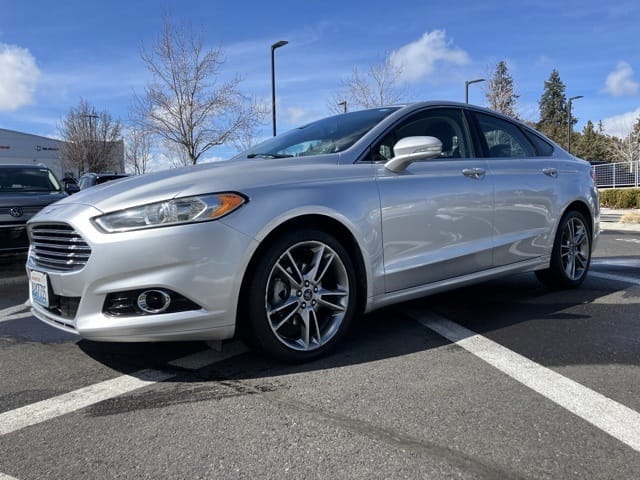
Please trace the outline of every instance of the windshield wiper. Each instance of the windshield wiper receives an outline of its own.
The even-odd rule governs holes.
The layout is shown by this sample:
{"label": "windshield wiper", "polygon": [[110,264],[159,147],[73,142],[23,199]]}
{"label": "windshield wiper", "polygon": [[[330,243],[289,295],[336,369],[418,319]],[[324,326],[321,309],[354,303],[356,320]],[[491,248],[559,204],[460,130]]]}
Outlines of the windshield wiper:
{"label": "windshield wiper", "polygon": [[246,158],[254,158],[258,157],[267,158],[288,158],[293,157],[293,155],[287,154],[265,153],[249,153]]}

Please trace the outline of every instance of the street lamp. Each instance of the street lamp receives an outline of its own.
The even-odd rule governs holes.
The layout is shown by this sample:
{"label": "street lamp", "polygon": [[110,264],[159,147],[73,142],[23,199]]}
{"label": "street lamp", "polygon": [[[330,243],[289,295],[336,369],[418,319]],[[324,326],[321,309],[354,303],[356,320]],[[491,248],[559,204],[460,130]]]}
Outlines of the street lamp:
{"label": "street lamp", "polygon": [[484,77],[479,79],[477,79],[465,81],[465,103],[469,104],[469,85],[485,81]]}
{"label": "street lamp", "polygon": [[347,113],[347,101],[345,100],[338,103],[338,106],[342,106],[343,108],[343,112],[346,113]]}
{"label": "street lamp", "polygon": [[572,116],[571,111],[572,101],[579,99],[584,97],[580,94],[579,96],[575,96],[568,99],[568,117],[567,124],[568,122],[567,133],[567,147],[568,153],[571,153],[571,143],[572,121]]}
{"label": "street lamp", "polygon": [[273,136],[276,136],[276,105],[275,82],[275,72],[274,57],[274,53],[276,49],[286,45],[288,41],[281,40],[271,45],[271,72],[272,94],[272,118],[273,132]]}

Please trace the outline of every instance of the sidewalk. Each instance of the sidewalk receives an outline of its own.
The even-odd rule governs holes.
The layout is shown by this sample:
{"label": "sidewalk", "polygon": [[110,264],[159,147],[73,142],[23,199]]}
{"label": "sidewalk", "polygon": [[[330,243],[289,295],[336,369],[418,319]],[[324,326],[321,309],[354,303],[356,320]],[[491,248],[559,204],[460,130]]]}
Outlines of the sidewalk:
{"label": "sidewalk", "polygon": [[634,212],[640,214],[640,209],[613,209],[602,207],[600,213],[600,224],[601,230],[610,230],[629,231],[640,232],[640,223],[632,224],[620,222],[620,218],[624,215],[630,212]]}

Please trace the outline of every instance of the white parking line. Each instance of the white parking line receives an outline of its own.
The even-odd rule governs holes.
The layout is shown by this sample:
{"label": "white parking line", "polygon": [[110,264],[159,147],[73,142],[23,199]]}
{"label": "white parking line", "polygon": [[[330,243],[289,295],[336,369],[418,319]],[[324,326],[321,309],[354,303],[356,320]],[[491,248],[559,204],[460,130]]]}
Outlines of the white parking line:
{"label": "white parking line", "polygon": [[453,322],[430,313],[412,311],[408,312],[423,325],[451,341],[516,380],[607,433],[640,453],[640,414],[633,410],[547,368]]}
{"label": "white parking line", "polygon": [[18,480],[17,478],[4,474],[0,472],[0,480]]}
{"label": "white parking line", "polygon": [[[0,436],[37,424],[126,393],[174,377],[176,373],[147,369],[128,375],[121,376],[67,393],[6,412],[0,414]],[[196,369],[221,361],[242,353],[247,348],[237,342],[233,342],[223,352],[209,351],[199,352],[173,361],[171,364],[185,368]]]}
{"label": "white parking line", "polygon": [[632,277],[621,275],[598,272],[591,271],[587,275],[592,276],[599,278],[627,283],[635,284],[636,285],[640,285],[640,279]]}
{"label": "white parking line", "polygon": [[31,312],[22,312],[24,313],[19,313],[11,315],[9,315],[5,317],[0,317],[0,323],[8,321],[13,320],[31,317],[33,316]]}
{"label": "white parking line", "polygon": [[2,310],[0,310],[0,318],[6,316],[11,315],[15,313],[20,312],[28,308],[28,304],[24,303],[22,304],[21,304],[6,308]]}

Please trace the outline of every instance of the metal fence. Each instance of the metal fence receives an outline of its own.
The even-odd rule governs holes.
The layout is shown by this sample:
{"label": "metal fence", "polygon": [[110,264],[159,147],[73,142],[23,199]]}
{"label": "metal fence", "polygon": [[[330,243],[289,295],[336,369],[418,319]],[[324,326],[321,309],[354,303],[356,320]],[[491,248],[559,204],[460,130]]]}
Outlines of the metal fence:
{"label": "metal fence", "polygon": [[595,175],[596,186],[600,188],[635,187],[640,186],[639,181],[639,172],[640,162],[636,161],[635,162],[609,163],[594,165],[593,168]]}

